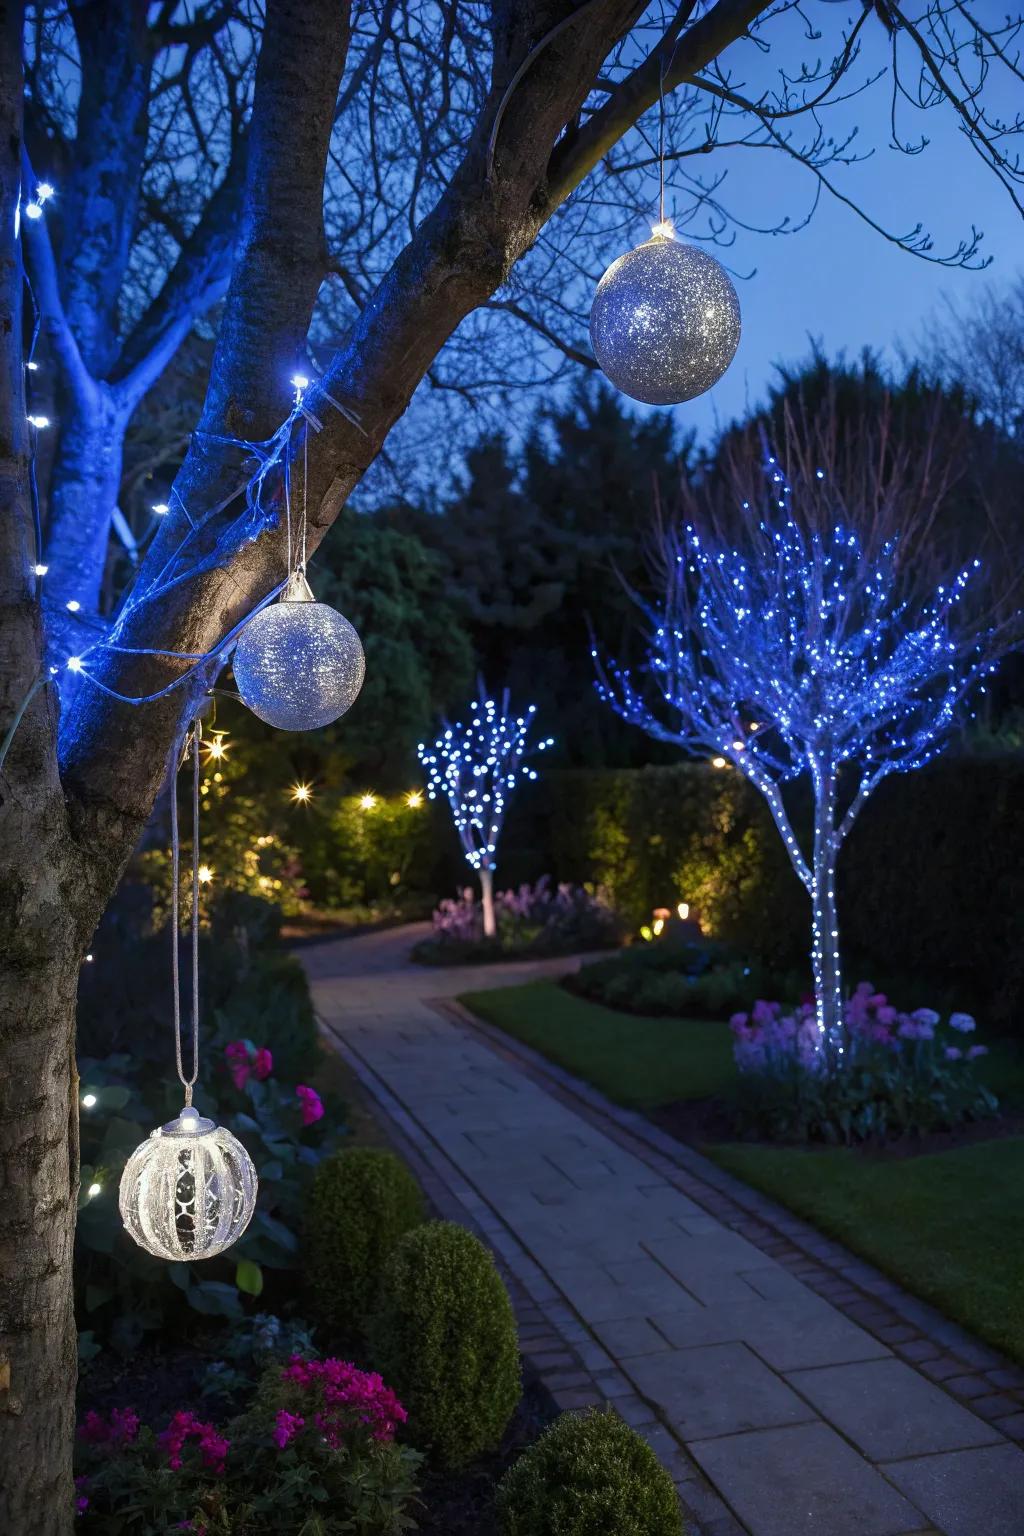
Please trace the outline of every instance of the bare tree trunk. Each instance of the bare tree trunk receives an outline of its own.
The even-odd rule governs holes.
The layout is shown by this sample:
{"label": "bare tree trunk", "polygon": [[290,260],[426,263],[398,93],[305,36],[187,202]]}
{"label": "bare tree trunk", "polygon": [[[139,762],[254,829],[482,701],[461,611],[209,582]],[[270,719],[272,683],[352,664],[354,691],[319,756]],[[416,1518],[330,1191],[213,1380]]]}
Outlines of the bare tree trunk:
{"label": "bare tree trunk", "polygon": [[484,936],[488,938],[496,937],[497,933],[493,886],[493,871],[490,867],[482,866],[479,871],[482,898],[483,928]]}
{"label": "bare tree trunk", "polygon": [[[91,917],[74,915],[89,904],[99,914],[71,840],[56,763],[56,708],[47,688],[35,688],[0,773],[0,1215],[0,1529],[11,1536],[63,1536],[72,1526],[71,1445],[76,1367],[71,1264],[77,1192],[77,1092],[73,1047],[77,971]],[[28,486],[29,453],[22,371],[22,267],[14,230],[20,183],[22,6],[8,3],[3,10],[0,56],[0,337],[0,624],[6,641],[0,655],[0,725],[5,733],[42,674],[42,626],[32,567],[37,559]]]}
{"label": "bare tree trunk", "polygon": [[812,890],[812,964],[817,1017],[829,1070],[840,1068],[845,1047],[845,1026],[843,1014],[843,986],[835,889],[836,864],[839,842],[835,824],[837,787],[835,766],[827,762],[815,776],[815,815]]}

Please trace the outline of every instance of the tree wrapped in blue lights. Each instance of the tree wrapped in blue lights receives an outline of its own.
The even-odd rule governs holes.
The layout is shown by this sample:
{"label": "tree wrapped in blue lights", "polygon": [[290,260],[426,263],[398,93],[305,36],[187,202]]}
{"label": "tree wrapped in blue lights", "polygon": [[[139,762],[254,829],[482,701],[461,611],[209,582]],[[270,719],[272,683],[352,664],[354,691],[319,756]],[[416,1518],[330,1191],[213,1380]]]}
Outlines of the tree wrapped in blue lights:
{"label": "tree wrapped in blue lights", "polygon": [[493,938],[496,934],[493,883],[498,844],[510,796],[521,778],[536,780],[537,772],[525,763],[530,751],[542,751],[554,744],[550,737],[531,746],[529,739],[537,709],[531,704],[523,714],[511,713],[508,690],[504,691],[500,706],[482,693],[466,721],[447,726],[431,747],[420,742],[417,755],[427,771],[429,799],[447,798],[467,862],[477,872],[481,887],[484,935]]}
{"label": "tree wrapped in blue lights", "polygon": [[[594,650],[599,694],[627,721],[657,739],[731,763],[762,793],[812,907],[812,969],[822,1053],[831,1070],[843,1063],[843,984],[835,883],[837,857],[867,800],[888,775],[920,768],[942,749],[969,695],[979,689],[1018,634],[1016,618],[997,624],[980,613],[981,561],[971,558],[943,582],[922,575],[925,544],[899,536],[901,497],[880,485],[862,501],[861,533],[823,469],[803,470],[801,485],[811,515],[797,515],[790,478],[773,455],[766,454],[761,488],[742,501],[738,536],[731,542],[716,519],[706,540],[689,518],[675,529],[659,528],[654,566],[659,597],[651,603],[638,597],[646,657],[639,676]],[[811,846],[802,848],[784,803],[783,785],[807,774],[815,805]]]}

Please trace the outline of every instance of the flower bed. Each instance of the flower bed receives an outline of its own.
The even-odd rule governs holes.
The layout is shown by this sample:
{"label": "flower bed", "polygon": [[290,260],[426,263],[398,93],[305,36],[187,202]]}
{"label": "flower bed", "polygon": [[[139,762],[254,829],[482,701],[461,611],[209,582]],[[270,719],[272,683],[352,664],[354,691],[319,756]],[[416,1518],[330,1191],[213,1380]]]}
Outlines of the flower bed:
{"label": "flower bed", "polygon": [[601,892],[588,887],[561,884],[554,887],[546,875],[535,883],[497,892],[494,899],[497,933],[493,938],[484,937],[481,905],[470,887],[465,888],[457,898],[442,900],[433,915],[433,933],[413,949],[413,958],[423,964],[450,965],[482,963],[493,960],[552,956],[608,947],[622,942],[622,925]]}
{"label": "flower bed", "polygon": [[757,1002],[750,1013],[737,1012],[730,1021],[739,1076],[738,1109],[741,1129],[774,1140],[802,1140],[848,1143],[927,1133],[997,1114],[999,1106],[993,1094],[977,1078],[973,1064],[987,1053],[985,1046],[966,1043],[976,1024],[969,1014],[952,1012],[945,1026],[934,1009],[901,1012],[867,982],[862,982],[844,1008],[844,1048],[839,1064],[828,1062],[812,1002],[787,1012],[780,1003]]}

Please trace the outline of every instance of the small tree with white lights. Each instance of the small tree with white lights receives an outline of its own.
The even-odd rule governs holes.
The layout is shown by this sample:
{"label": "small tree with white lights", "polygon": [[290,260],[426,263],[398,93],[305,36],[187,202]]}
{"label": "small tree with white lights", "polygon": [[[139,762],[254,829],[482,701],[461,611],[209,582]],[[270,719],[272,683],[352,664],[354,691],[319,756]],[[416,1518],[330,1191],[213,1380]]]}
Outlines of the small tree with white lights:
{"label": "small tree with white lights", "polygon": [[[888,438],[886,420],[861,425],[859,443],[842,434],[826,411],[819,423],[787,419],[784,454],[765,453],[751,473],[749,440],[726,464],[730,506],[691,496],[678,527],[657,526],[652,569],[657,596],[650,602],[634,594],[641,613],[645,660],[638,675],[593,650],[601,696],[625,719],[657,739],[726,759],[763,794],[797,875],[811,898],[813,980],[822,1052],[830,1069],[842,1064],[844,995],[835,884],[838,853],[869,797],[888,775],[921,767],[942,749],[964,704],[1020,636],[1017,615],[999,620],[977,557],[958,562],[945,579],[932,567],[939,506],[946,501],[955,473],[951,448],[939,445],[939,419],[925,450],[903,451]],[[782,786],[807,774],[814,802],[813,838],[802,848],[784,802]]]}
{"label": "small tree with white lights", "polygon": [[536,779],[536,772],[524,762],[531,750],[541,751],[554,744],[551,738],[528,745],[536,707],[532,705],[522,714],[511,713],[508,690],[503,693],[500,706],[482,693],[466,721],[447,726],[431,747],[420,742],[417,753],[428,774],[428,798],[447,798],[467,862],[478,874],[481,887],[484,935],[491,938],[497,934],[493,881],[498,843],[508,802],[520,778]]}

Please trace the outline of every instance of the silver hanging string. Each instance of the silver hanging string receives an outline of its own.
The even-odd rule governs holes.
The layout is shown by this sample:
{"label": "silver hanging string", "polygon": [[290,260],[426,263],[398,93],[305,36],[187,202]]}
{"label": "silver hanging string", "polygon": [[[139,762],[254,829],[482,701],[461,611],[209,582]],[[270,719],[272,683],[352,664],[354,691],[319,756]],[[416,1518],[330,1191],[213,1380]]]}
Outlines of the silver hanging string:
{"label": "silver hanging string", "polygon": [[187,760],[190,746],[193,760],[192,807],[193,817],[191,943],[192,971],[192,1070],[189,1079],[184,1074],[181,1033],[179,942],[180,910],[180,834],[177,795],[177,773],[180,765],[177,753],[174,758],[174,773],[171,788],[172,896],[172,969],[173,1013],[177,1075],[184,1089],[186,1107],[191,1107],[193,1087],[198,1077],[199,997],[198,985],[199,965],[199,817],[200,782],[199,746],[201,738],[201,724],[197,718],[186,735],[181,761]]}

